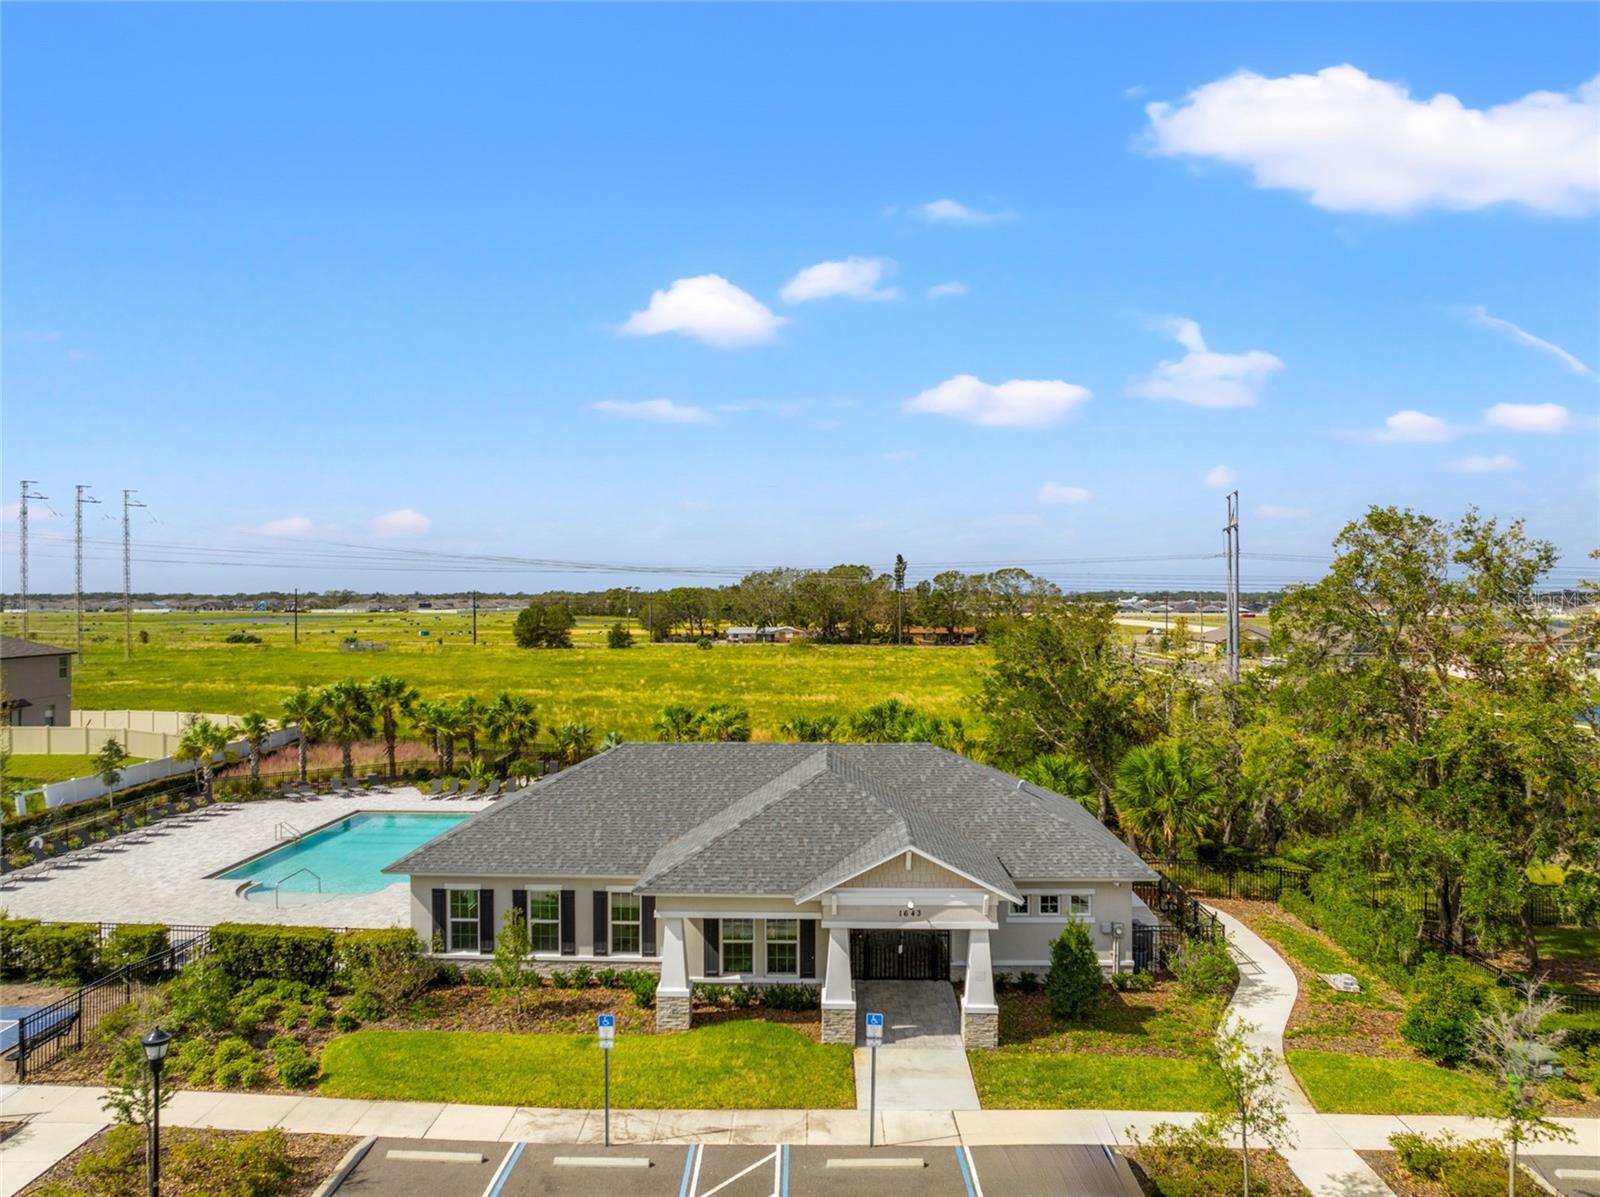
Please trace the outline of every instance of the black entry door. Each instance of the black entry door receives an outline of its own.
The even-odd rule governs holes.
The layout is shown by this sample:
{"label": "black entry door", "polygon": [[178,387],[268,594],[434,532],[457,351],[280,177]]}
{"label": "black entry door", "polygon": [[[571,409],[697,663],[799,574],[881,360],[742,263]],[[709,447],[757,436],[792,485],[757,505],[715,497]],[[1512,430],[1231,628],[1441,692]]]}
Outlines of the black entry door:
{"label": "black entry door", "polygon": [[950,940],[948,931],[857,930],[851,933],[852,974],[857,980],[950,980]]}

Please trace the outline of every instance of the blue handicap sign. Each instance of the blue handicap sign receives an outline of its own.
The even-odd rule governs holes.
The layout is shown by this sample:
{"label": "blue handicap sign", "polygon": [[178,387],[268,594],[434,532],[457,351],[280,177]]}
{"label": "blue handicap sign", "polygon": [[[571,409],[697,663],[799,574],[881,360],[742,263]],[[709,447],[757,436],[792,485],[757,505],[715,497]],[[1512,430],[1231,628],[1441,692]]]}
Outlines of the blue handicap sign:
{"label": "blue handicap sign", "polygon": [[884,1021],[882,1013],[870,1012],[866,1014],[866,1026],[876,1026],[881,1027]]}
{"label": "blue handicap sign", "polygon": [[598,1016],[598,1026],[601,1028],[613,1028],[615,1024],[615,1016],[611,1014],[602,1014]]}

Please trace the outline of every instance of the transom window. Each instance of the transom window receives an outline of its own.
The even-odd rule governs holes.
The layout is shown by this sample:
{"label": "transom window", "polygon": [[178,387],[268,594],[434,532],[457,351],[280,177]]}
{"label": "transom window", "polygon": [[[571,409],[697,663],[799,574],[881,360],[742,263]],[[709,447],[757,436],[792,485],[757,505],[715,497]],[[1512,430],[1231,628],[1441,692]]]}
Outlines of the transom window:
{"label": "transom window", "polygon": [[766,964],[768,974],[798,974],[798,919],[768,919],[766,923]]}
{"label": "transom window", "polygon": [[1058,916],[1060,912],[1060,896],[1053,894],[1039,896],[1039,915],[1044,916]]}
{"label": "transom window", "polygon": [[479,892],[474,889],[454,889],[449,891],[448,920],[448,950],[452,952],[479,952]]}
{"label": "transom window", "polygon": [[560,948],[560,896],[558,890],[529,890],[527,899],[530,945],[533,952],[556,953]]}
{"label": "transom window", "polygon": [[722,960],[721,965],[723,973],[746,974],[754,972],[754,919],[723,919],[722,924]]}
{"label": "transom window", "polygon": [[610,898],[610,927],[611,955],[639,954],[641,950],[641,900],[638,895],[623,893],[611,893]]}

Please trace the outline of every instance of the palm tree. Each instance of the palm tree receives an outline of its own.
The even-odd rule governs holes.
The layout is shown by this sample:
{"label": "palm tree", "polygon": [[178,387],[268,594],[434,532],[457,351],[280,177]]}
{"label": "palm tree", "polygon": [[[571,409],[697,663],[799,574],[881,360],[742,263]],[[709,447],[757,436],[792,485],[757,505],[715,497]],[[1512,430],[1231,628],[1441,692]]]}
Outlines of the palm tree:
{"label": "palm tree", "polygon": [[700,714],[693,708],[684,704],[671,704],[664,708],[660,716],[655,722],[654,726],[658,739],[663,741],[678,742],[695,739]]}
{"label": "palm tree", "polygon": [[374,713],[371,702],[365,690],[353,680],[346,679],[326,687],[318,693],[322,712],[319,723],[325,734],[340,745],[343,777],[348,778],[353,775],[352,745],[355,741],[372,735],[374,728]]}
{"label": "palm tree", "polygon": [[381,675],[371,679],[365,687],[375,715],[379,718],[386,751],[387,775],[392,779],[396,774],[396,742],[399,718],[410,715],[420,699],[420,692],[403,679],[390,675]]}
{"label": "palm tree", "polygon": [[243,716],[239,724],[239,730],[249,749],[249,775],[251,783],[259,781],[262,752],[265,741],[271,733],[271,724],[265,715],[257,711],[252,711]]}
{"label": "palm tree", "polygon": [[201,773],[203,792],[208,802],[212,797],[216,754],[225,750],[229,741],[227,730],[202,716],[191,722],[184,732],[174,755],[176,760],[195,761]]}
{"label": "palm tree", "polygon": [[1180,738],[1169,738],[1148,746],[1130,749],[1117,770],[1116,805],[1120,821],[1146,844],[1160,839],[1167,859],[1175,859],[1178,840],[1196,837],[1212,825],[1217,795],[1212,776],[1199,759],[1191,743]]}
{"label": "palm tree", "polygon": [[283,700],[281,723],[285,726],[294,726],[298,729],[297,744],[297,761],[299,780],[305,783],[307,776],[307,746],[319,736],[318,724],[321,715],[320,696],[303,686]]}
{"label": "palm tree", "polygon": [[446,704],[430,701],[421,701],[414,705],[412,716],[413,725],[418,732],[428,738],[436,755],[438,772],[444,774],[445,764],[441,731],[441,716],[446,708]]}
{"label": "palm tree", "polygon": [[530,699],[503,691],[488,709],[484,721],[486,730],[514,761],[525,756],[538,735],[540,724]]}
{"label": "palm tree", "polygon": [[1017,774],[1024,780],[1074,800],[1092,813],[1098,813],[1098,791],[1091,773],[1081,762],[1061,754],[1047,754],[1039,756]]}
{"label": "palm tree", "polygon": [[462,734],[462,721],[459,706],[450,703],[441,702],[433,704],[431,724],[439,746],[441,772],[447,775],[453,773],[455,765],[455,744]]}
{"label": "palm tree", "polygon": [[487,709],[482,702],[475,697],[469,696],[460,701],[456,707],[458,719],[459,734],[464,740],[466,744],[469,760],[477,760],[477,741],[485,726]]}
{"label": "palm tree", "polygon": [[568,722],[553,728],[551,733],[555,758],[562,767],[574,765],[594,754],[593,732],[585,725]]}

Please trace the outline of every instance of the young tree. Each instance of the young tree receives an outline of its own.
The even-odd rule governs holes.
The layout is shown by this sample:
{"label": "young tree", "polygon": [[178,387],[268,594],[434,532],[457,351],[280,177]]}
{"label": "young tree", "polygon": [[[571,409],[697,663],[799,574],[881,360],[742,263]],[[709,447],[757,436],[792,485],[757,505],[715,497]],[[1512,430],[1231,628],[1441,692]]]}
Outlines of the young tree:
{"label": "young tree", "polygon": [[201,716],[192,721],[181,736],[178,747],[174,754],[174,759],[195,762],[201,773],[203,793],[208,801],[212,798],[216,755],[224,751],[230,739],[226,729]]}
{"label": "young tree", "polygon": [[304,783],[307,778],[307,746],[319,737],[322,710],[319,696],[303,686],[283,700],[281,709],[282,715],[281,721],[284,726],[296,726],[298,733],[296,743],[299,780]]}
{"label": "young tree", "polygon": [[544,606],[537,603],[532,603],[518,615],[513,627],[513,635],[518,646],[526,648],[550,647],[571,648],[570,630],[574,622],[570,609],[563,605]]}
{"label": "young tree", "polygon": [[501,997],[510,999],[518,1016],[522,1013],[523,996],[530,981],[537,980],[529,975],[524,966],[532,951],[529,929],[525,916],[513,909],[506,911],[499,934],[495,937],[490,974],[494,987]]}
{"label": "young tree", "polygon": [[1550,1119],[1540,1080],[1541,1067],[1554,1060],[1566,1031],[1545,1029],[1545,1022],[1564,1008],[1559,1000],[1530,983],[1516,1002],[1489,1011],[1476,1026],[1472,1056],[1489,1071],[1496,1083],[1494,1100],[1508,1154],[1508,1197],[1515,1197],[1519,1147],[1532,1138],[1573,1142],[1575,1136],[1567,1127]]}
{"label": "young tree", "polygon": [[[142,1036],[155,1027],[165,1010],[165,1003],[153,992],[137,999],[129,1032],[117,1042],[104,1074],[106,1089],[100,1103],[119,1125],[148,1127],[157,1108],[150,1067],[141,1042]],[[169,1083],[161,1089],[159,1107],[164,1108],[170,1101],[176,1086]]]}
{"label": "young tree", "polygon": [[1115,802],[1120,823],[1146,845],[1160,840],[1166,860],[1176,859],[1179,841],[1193,839],[1212,826],[1216,795],[1210,774],[1199,761],[1193,748],[1185,739],[1167,738],[1153,745],[1131,748],[1118,767]]}
{"label": "young tree", "polygon": [[373,735],[375,719],[371,701],[365,689],[351,679],[345,679],[322,689],[318,696],[321,709],[319,724],[324,734],[339,745],[341,752],[342,776],[346,778],[353,776],[353,742]]}
{"label": "young tree", "polygon": [[1259,1028],[1236,1017],[1224,1017],[1210,1044],[1210,1056],[1220,1075],[1229,1101],[1225,1110],[1205,1116],[1201,1123],[1206,1133],[1222,1137],[1238,1134],[1243,1148],[1244,1197],[1250,1192],[1249,1150],[1252,1136],[1266,1146],[1279,1150],[1292,1146],[1294,1138],[1278,1083],[1279,1062],[1270,1049],[1251,1047],[1248,1036]]}
{"label": "young tree", "polygon": [[366,689],[375,715],[379,719],[386,752],[387,774],[391,778],[396,775],[396,743],[400,719],[409,716],[421,698],[419,691],[403,679],[392,675],[380,675],[367,682]]}
{"label": "young tree", "polygon": [[1098,1002],[1102,994],[1103,984],[1098,956],[1088,929],[1081,923],[1074,921],[1068,923],[1050,947],[1051,960],[1045,983],[1045,994],[1052,1015],[1057,1019],[1074,1020],[1082,1017]]}
{"label": "young tree", "polygon": [[265,742],[271,733],[271,724],[265,715],[257,711],[250,711],[242,717],[239,726],[241,736],[247,744],[249,755],[249,777],[252,782],[259,781],[262,750]]}
{"label": "young tree", "polygon": [[108,738],[92,759],[91,766],[94,773],[107,788],[108,805],[113,803],[112,792],[121,780],[123,766],[129,758],[122,744],[114,738]]}
{"label": "young tree", "polygon": [[613,649],[625,649],[633,646],[634,640],[632,633],[623,622],[619,621],[610,625],[607,631],[607,647]]}

